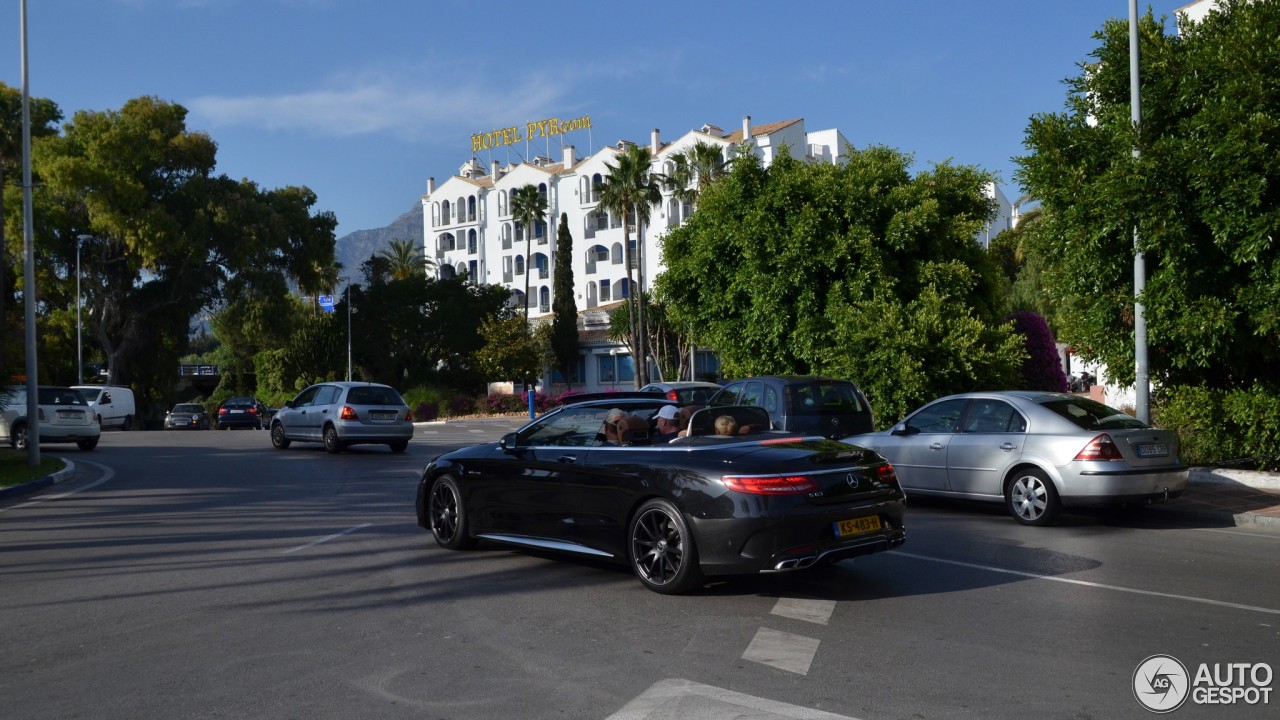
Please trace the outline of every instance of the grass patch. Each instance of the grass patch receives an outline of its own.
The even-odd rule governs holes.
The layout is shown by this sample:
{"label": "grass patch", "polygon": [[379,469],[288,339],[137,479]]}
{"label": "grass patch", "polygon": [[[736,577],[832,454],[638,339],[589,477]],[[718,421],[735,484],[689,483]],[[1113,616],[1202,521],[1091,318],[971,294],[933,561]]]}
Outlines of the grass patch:
{"label": "grass patch", "polygon": [[65,463],[62,459],[41,454],[41,463],[38,467],[28,465],[27,450],[20,450],[7,449],[0,449],[0,487],[6,487],[23,483],[51,475],[65,467]]}

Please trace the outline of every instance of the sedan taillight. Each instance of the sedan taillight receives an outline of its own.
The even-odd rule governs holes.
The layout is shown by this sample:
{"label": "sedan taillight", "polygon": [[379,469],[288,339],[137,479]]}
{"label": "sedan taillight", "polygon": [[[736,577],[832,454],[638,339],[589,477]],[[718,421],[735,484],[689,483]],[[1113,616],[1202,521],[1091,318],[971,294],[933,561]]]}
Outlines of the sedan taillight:
{"label": "sedan taillight", "polygon": [[877,467],[876,470],[878,482],[882,484],[894,485],[898,485],[899,481],[895,470],[890,463],[886,462],[884,464]]}
{"label": "sedan taillight", "polygon": [[345,420],[358,420],[359,418],[358,414],[352,407],[344,405],[340,413],[340,419]]}
{"label": "sedan taillight", "polygon": [[751,494],[773,495],[788,494],[805,494],[819,489],[819,484],[807,475],[754,475],[752,476],[723,476],[722,481],[728,489],[739,492]]}
{"label": "sedan taillight", "polygon": [[1123,461],[1124,459],[1119,449],[1114,443],[1107,433],[1103,433],[1092,439],[1075,457],[1074,461]]}
{"label": "sedan taillight", "polygon": [[679,399],[677,391],[674,388],[666,392],[666,398],[673,401],[678,401]]}

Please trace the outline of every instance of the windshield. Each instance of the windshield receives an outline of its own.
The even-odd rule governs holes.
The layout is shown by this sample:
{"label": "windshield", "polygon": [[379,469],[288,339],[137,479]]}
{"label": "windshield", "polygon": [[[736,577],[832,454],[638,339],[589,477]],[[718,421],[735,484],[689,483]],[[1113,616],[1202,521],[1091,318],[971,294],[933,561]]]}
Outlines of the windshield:
{"label": "windshield", "polygon": [[179,404],[174,407],[174,412],[179,413],[196,413],[203,412],[203,407],[198,404]]}
{"label": "windshield", "polygon": [[863,412],[864,408],[856,388],[851,382],[814,381],[787,385],[786,389],[790,396],[790,406],[796,414],[854,414]]}
{"label": "windshield", "polygon": [[1074,397],[1056,398],[1043,402],[1043,406],[1081,428],[1087,430],[1126,429],[1144,429],[1150,426],[1129,415],[1091,399]]}

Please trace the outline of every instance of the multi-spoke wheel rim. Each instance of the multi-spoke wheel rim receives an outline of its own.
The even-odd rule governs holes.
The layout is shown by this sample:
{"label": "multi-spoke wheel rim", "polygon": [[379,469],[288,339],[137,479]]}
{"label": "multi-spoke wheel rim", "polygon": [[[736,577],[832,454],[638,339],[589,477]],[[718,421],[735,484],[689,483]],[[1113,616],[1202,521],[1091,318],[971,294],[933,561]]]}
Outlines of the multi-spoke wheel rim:
{"label": "multi-spoke wheel rim", "polygon": [[1029,521],[1034,521],[1041,517],[1046,511],[1048,504],[1047,488],[1041,480],[1033,476],[1026,476],[1015,481],[1011,493],[1013,507],[1018,516]]}
{"label": "multi-spoke wheel rim", "polygon": [[435,485],[432,491],[430,508],[432,531],[441,542],[450,542],[458,531],[458,503],[457,498],[451,487],[445,483],[441,482]]}
{"label": "multi-spoke wheel rim", "polygon": [[271,430],[273,443],[277,446],[281,446],[284,439],[284,431],[282,425],[274,425]]}
{"label": "multi-spoke wheel rim", "polygon": [[672,581],[681,569],[684,559],[684,538],[678,526],[667,513],[659,509],[651,509],[644,512],[635,523],[632,540],[632,554],[636,569],[645,580],[656,585],[664,585]]}

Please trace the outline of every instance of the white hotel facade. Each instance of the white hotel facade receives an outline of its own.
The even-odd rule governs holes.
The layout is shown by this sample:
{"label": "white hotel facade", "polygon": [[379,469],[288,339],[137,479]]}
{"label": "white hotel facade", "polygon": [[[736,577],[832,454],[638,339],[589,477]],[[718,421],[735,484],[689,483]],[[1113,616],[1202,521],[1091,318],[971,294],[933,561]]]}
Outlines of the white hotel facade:
{"label": "white hotel facade", "polygon": [[[560,158],[536,157],[526,162],[502,164],[494,159],[486,166],[473,157],[455,175],[437,185],[434,178],[428,179],[428,192],[423,196],[425,253],[442,277],[467,275],[473,282],[505,286],[518,310],[527,300],[530,320],[551,318],[556,237],[560,215],[566,213],[573,240],[572,265],[583,358],[570,380],[575,388],[593,390],[634,387],[634,367],[626,347],[607,339],[608,313],[633,293],[627,279],[622,221],[600,208],[600,186],[628,142],[624,140],[579,158],[574,145],[563,145]],[[655,158],[653,171],[666,174],[671,170],[672,157],[701,142],[720,148],[726,161],[746,146],[768,165],[784,145],[792,155],[812,162],[841,163],[849,143],[837,129],[807,131],[803,118],[753,126],[749,116],[731,133],[709,124],[666,143],[655,128],[648,142]],[[658,238],[684,222],[692,211],[691,203],[678,201],[665,187],[661,203],[652,209],[639,241],[643,244],[643,287],[648,288],[665,267]],[[549,225],[535,227],[527,259],[524,230],[511,214],[513,192],[526,185],[534,185],[547,199]],[[992,183],[987,190],[998,206],[997,215],[977,238],[985,246],[1000,230],[1011,227],[1013,211],[1000,189]],[[698,376],[719,374],[717,363],[710,353],[698,355]],[[503,143],[503,131],[472,137],[477,150]],[[520,128],[510,128],[505,139],[532,140],[518,137]],[[630,243],[636,248],[638,230],[632,222]],[[525,298],[526,272],[530,294]],[[531,122],[528,135],[536,133]]]}

